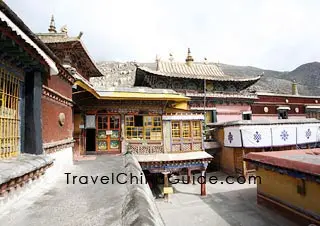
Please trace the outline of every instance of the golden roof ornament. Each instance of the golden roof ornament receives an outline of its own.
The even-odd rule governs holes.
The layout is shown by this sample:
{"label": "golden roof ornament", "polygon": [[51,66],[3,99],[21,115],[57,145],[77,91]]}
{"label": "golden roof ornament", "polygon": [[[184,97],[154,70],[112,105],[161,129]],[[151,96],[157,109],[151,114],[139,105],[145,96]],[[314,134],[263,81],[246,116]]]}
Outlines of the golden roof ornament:
{"label": "golden roof ornament", "polygon": [[77,37],[79,39],[82,37],[83,33],[81,30],[79,34]]}
{"label": "golden roof ornament", "polygon": [[60,31],[63,33],[67,33],[68,32],[67,25],[65,25],[61,27]]}
{"label": "golden roof ornament", "polygon": [[160,58],[158,54],[156,56],[155,62],[156,60],[156,69],[158,72],[159,68],[159,64]]}
{"label": "golden roof ornament", "polygon": [[192,56],[191,57],[191,52],[189,47],[188,50],[188,54],[186,59],[186,63],[188,66],[192,66],[194,60]]}
{"label": "golden roof ornament", "polygon": [[172,62],[173,62],[174,58],[171,52],[169,55],[169,61]]}
{"label": "golden roof ornament", "polygon": [[54,14],[53,16],[52,14],[51,19],[48,31],[52,33],[57,33],[55,25]]}

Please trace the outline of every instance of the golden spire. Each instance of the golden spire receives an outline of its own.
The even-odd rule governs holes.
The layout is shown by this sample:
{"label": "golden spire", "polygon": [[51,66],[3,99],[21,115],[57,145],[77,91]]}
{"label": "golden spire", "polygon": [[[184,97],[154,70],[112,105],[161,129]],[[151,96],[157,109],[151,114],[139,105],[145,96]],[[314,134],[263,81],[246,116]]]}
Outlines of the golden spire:
{"label": "golden spire", "polygon": [[52,14],[50,24],[48,31],[54,33],[58,32],[56,30],[55,24],[54,17]]}
{"label": "golden spire", "polygon": [[192,56],[191,57],[191,52],[189,47],[188,50],[188,54],[186,59],[186,63],[188,66],[192,66],[194,60]]}
{"label": "golden spire", "polygon": [[156,60],[156,70],[158,71],[159,70],[159,66],[160,58],[157,53],[156,57],[155,62]]}
{"label": "golden spire", "polygon": [[68,32],[67,25],[65,25],[61,27],[60,31],[63,33],[67,34]]}
{"label": "golden spire", "polygon": [[171,52],[169,55],[169,61],[172,62],[173,62],[174,58]]}

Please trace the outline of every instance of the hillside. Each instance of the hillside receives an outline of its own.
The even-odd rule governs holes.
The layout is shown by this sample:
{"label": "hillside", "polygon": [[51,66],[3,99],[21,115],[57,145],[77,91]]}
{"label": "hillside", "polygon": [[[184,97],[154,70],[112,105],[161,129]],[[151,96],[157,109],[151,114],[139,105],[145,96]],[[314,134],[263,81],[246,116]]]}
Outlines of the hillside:
{"label": "hillside", "polygon": [[287,94],[291,94],[291,84],[294,79],[298,84],[299,95],[320,95],[320,62],[314,62],[302,65],[290,72],[283,72],[279,71],[267,70],[249,66],[238,66],[223,64],[219,64],[225,74],[236,76],[250,76],[259,75],[263,74],[262,78],[256,84],[249,88],[249,90],[263,91],[280,93]]}
{"label": "hillside", "polygon": [[[287,94],[291,94],[291,86],[293,79],[297,82],[300,95],[320,95],[320,62],[313,62],[311,63],[304,64],[289,72],[284,72],[264,69],[248,66],[239,66],[224,64],[219,64],[224,73],[233,76],[238,77],[264,75],[254,86],[248,88],[249,91],[263,91]],[[113,86],[130,87],[134,85],[135,69],[134,62],[126,62],[104,61],[96,63],[105,76],[100,78],[93,78],[90,80],[96,88],[102,89],[105,87],[115,87]]]}
{"label": "hillside", "polygon": [[307,63],[300,66],[291,72],[285,75],[284,76],[285,79],[294,80],[296,80],[297,83],[307,85],[305,86],[312,87],[312,91],[314,89],[320,89],[320,62],[313,62],[311,63]]}

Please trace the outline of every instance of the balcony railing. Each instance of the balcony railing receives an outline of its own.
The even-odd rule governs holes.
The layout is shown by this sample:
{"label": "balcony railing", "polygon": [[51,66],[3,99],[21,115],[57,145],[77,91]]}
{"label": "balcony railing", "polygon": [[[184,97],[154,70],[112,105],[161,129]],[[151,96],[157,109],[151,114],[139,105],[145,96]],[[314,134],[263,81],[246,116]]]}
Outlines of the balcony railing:
{"label": "balcony railing", "polygon": [[164,153],[164,150],[163,145],[145,144],[128,144],[127,146],[127,150],[132,153],[135,154],[153,154]]}

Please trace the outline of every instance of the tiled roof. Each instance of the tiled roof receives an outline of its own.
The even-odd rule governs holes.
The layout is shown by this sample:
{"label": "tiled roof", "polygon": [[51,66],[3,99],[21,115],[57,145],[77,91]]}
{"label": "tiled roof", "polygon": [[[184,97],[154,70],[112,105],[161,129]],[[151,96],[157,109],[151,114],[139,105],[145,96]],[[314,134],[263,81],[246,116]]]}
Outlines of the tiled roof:
{"label": "tiled roof", "polygon": [[146,93],[163,94],[178,94],[176,95],[180,94],[171,89],[157,89],[146,87],[110,87],[108,88],[107,88],[100,90],[96,88],[95,90],[99,93],[110,92],[124,92],[141,93]]}
{"label": "tiled roof", "polygon": [[65,32],[61,32],[59,33],[38,33],[37,35],[40,40],[49,46],[49,48],[54,48],[50,45],[53,44],[57,44],[70,43],[71,47],[74,50],[71,52],[76,52],[80,54],[80,56],[76,56],[79,58],[88,62],[88,65],[82,65],[80,66],[87,68],[89,72],[89,77],[96,77],[103,76],[103,75],[93,59],[90,55],[88,51],[83,43],[80,38],[81,37],[69,37],[67,33]]}
{"label": "tiled roof", "polygon": [[55,43],[68,42],[75,41],[79,41],[81,40],[77,37],[67,37],[69,36],[65,33],[40,33],[36,35],[45,43]]}
{"label": "tiled roof", "polygon": [[165,76],[182,78],[203,79],[209,80],[226,81],[250,81],[259,80],[261,76],[253,77],[243,78],[238,78],[224,74],[220,67],[215,64],[194,63],[190,66],[185,63],[179,62],[171,62],[159,61],[153,66],[150,65],[146,66],[139,66],[138,68],[149,73],[157,75]]}
{"label": "tiled roof", "polygon": [[18,36],[26,43],[32,47],[43,59],[46,63],[50,69],[50,75],[56,75],[59,73],[55,60],[57,59],[53,52],[48,49],[47,46],[42,43],[34,34],[24,23],[3,1],[0,1],[0,22],[3,23]]}
{"label": "tiled roof", "polygon": [[207,77],[223,77],[225,76],[221,69],[217,66],[212,64],[211,65],[205,64],[199,64],[195,63],[191,66],[189,66],[185,63],[173,62],[166,62],[160,61],[158,65],[159,67],[159,71],[164,72],[162,73],[173,74],[179,76],[181,75],[182,77],[187,76],[191,76],[196,78],[198,77],[202,78]]}
{"label": "tiled roof", "polygon": [[202,93],[200,93],[186,92],[185,95],[189,97],[202,97],[206,96],[208,98],[225,98],[240,99],[244,99],[242,98],[249,99],[258,99],[257,95],[256,94],[244,93],[236,92],[238,93],[232,92],[220,92],[222,93],[214,92],[207,92],[206,94]]}

